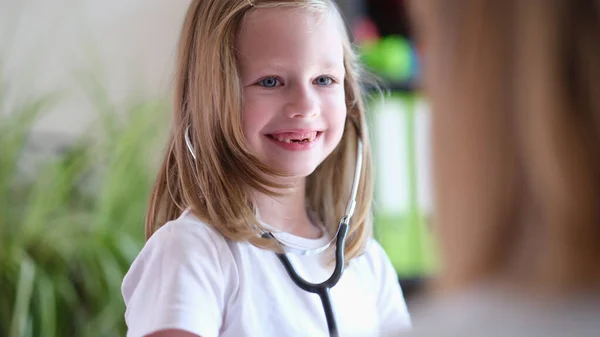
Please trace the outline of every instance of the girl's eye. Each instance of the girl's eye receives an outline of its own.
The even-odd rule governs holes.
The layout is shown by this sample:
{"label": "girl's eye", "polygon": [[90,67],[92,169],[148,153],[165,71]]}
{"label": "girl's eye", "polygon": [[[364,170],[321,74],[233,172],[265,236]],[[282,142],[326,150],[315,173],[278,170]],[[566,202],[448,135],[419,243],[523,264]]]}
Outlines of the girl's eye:
{"label": "girl's eye", "polygon": [[328,86],[332,84],[334,82],[332,78],[328,76],[319,76],[315,81],[316,84],[322,86]]}
{"label": "girl's eye", "polygon": [[268,77],[259,81],[259,85],[260,85],[267,88],[272,88],[277,86],[280,85],[280,81],[277,78],[273,77]]}

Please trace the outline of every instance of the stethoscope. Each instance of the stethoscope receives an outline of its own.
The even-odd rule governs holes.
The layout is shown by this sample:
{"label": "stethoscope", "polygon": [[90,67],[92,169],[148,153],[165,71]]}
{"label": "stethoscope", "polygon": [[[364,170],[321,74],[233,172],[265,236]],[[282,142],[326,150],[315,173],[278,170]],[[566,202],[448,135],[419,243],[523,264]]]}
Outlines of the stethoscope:
{"label": "stethoscope", "polygon": [[[345,250],[345,243],[349,228],[351,217],[353,216],[356,204],[356,197],[358,189],[362,167],[362,142],[359,136],[357,142],[357,149],[356,162],[353,183],[350,198],[346,208],[345,215],[341,218],[336,235],[330,242],[323,246],[315,249],[300,249],[289,246],[277,239],[271,232],[263,231],[262,237],[276,240],[285,253],[275,253],[283,265],[286,271],[294,283],[300,288],[305,291],[316,294],[320,297],[328,326],[329,336],[334,337],[339,336],[335,315],[330,296],[330,289],[336,285],[344,272],[345,262],[344,254]],[[335,240],[335,267],[330,277],[326,280],[320,283],[312,283],[307,281],[298,274],[286,254],[291,253],[298,255],[312,255],[325,251]],[[189,126],[185,132],[185,139],[186,145],[193,158],[196,160],[195,151],[191,143],[189,136]]]}

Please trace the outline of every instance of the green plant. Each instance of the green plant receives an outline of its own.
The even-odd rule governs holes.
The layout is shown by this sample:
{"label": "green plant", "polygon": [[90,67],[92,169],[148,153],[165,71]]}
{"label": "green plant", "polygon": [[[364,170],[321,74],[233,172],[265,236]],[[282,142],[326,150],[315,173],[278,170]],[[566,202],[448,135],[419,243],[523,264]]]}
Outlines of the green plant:
{"label": "green plant", "polygon": [[[23,104],[2,104],[4,111],[0,111],[0,335],[10,337],[35,336],[123,336],[125,331],[123,318],[124,308],[120,291],[121,280],[143,243],[143,218],[154,172],[151,156],[160,155],[162,133],[166,108],[163,100],[144,100],[121,109],[110,104],[102,87],[92,80],[87,90],[98,113],[98,122],[87,133],[68,148],[48,157],[33,167],[33,174],[25,174],[22,165],[28,154],[26,149],[34,121],[48,110],[57,99],[56,95],[45,96],[39,99],[29,99]],[[0,88],[0,101],[6,102],[6,84]]]}

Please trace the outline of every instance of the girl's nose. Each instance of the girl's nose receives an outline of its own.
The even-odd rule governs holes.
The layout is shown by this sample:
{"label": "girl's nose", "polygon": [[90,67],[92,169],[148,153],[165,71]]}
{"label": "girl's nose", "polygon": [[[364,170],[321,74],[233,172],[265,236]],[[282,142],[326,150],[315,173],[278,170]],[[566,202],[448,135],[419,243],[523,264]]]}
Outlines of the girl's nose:
{"label": "girl's nose", "polygon": [[319,101],[317,95],[312,88],[306,86],[298,85],[292,90],[290,90],[289,95],[285,109],[285,115],[290,118],[313,118],[320,115]]}

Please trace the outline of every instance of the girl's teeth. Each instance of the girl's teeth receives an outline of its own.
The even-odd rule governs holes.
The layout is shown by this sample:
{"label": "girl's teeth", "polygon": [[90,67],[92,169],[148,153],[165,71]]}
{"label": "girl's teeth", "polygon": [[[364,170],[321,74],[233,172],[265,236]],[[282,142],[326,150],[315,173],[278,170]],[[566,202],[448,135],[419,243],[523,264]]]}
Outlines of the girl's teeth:
{"label": "girl's teeth", "polygon": [[287,143],[296,142],[311,142],[315,140],[317,135],[316,131],[312,132],[311,132],[299,135],[300,134],[284,134],[272,135],[273,138],[281,142]]}

